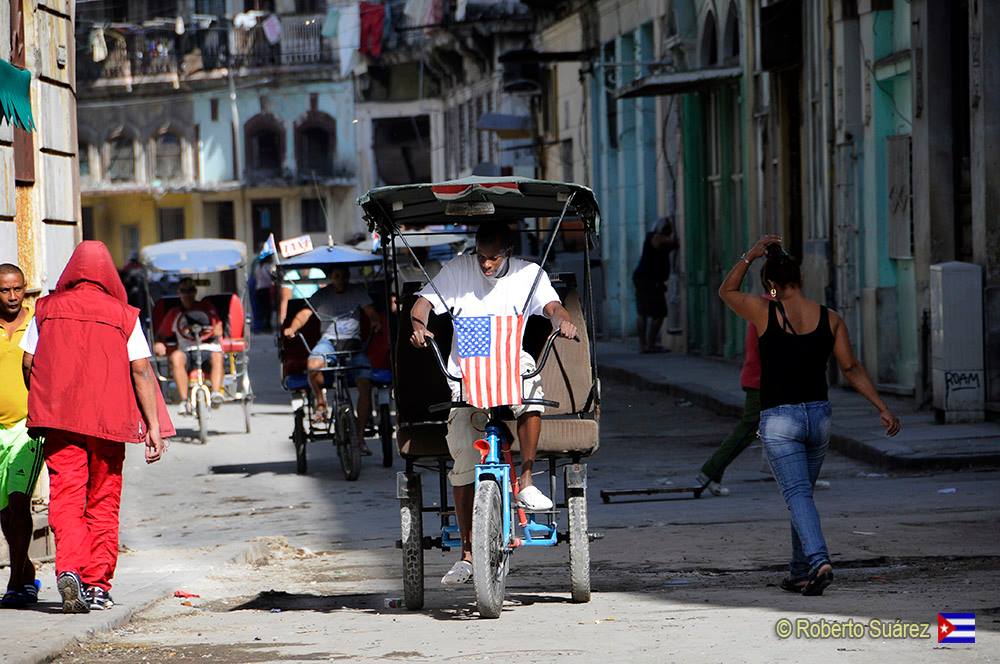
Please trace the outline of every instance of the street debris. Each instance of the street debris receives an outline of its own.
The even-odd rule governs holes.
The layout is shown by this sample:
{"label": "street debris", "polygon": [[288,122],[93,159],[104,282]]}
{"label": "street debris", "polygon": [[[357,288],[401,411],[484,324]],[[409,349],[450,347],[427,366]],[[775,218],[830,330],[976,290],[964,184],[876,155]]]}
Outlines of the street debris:
{"label": "street debris", "polygon": [[176,598],[181,598],[185,599],[192,598],[200,598],[200,595],[192,593],[182,590],[176,590],[173,596]]}

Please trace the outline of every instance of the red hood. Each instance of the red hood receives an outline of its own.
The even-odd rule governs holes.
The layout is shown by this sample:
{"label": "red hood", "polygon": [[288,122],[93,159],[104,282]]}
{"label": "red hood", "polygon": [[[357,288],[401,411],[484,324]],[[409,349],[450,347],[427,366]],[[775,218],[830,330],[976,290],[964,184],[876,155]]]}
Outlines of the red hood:
{"label": "red hood", "polygon": [[121,302],[127,305],[127,295],[111,256],[104,242],[91,240],[81,242],[74,251],[60,277],[56,286],[55,292],[64,292],[70,290],[83,283],[93,284]]}

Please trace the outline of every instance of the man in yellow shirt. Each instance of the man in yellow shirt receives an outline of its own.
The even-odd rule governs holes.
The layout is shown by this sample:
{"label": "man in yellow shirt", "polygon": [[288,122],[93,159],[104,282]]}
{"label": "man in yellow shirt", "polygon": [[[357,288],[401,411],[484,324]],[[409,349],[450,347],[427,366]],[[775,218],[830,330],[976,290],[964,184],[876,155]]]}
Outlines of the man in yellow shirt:
{"label": "man in yellow shirt", "polygon": [[23,272],[15,264],[0,264],[0,489],[0,523],[10,554],[10,580],[0,602],[2,608],[20,608],[37,602],[39,585],[35,575],[35,569],[28,556],[33,527],[30,506],[33,489],[43,463],[43,440],[30,438],[25,425],[28,395],[22,372],[22,351],[19,344],[33,315],[31,307],[24,304],[25,280]]}

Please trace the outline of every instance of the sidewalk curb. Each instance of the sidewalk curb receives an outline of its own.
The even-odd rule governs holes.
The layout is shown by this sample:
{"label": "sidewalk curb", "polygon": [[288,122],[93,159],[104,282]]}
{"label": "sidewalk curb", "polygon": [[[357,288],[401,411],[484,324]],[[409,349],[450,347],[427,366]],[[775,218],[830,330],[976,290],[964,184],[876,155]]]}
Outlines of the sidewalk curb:
{"label": "sidewalk curb", "polygon": [[[953,457],[943,456],[911,458],[893,455],[854,438],[834,432],[831,436],[830,444],[833,449],[846,456],[889,470],[956,470],[980,467],[992,467],[1000,465],[1000,452],[972,457]],[[719,415],[735,418],[742,416],[742,404],[736,404],[708,390],[687,384],[675,384],[651,380],[632,370],[604,363],[600,367],[600,372],[603,377],[626,382],[644,389],[658,391],[688,400]]]}
{"label": "sidewalk curb", "polygon": [[63,654],[65,650],[74,645],[92,638],[99,634],[112,631],[127,624],[138,614],[146,610],[156,603],[169,596],[169,590],[165,590],[162,596],[158,594],[154,597],[133,606],[130,606],[122,611],[118,611],[121,605],[117,605],[110,611],[114,614],[101,624],[91,627],[84,632],[79,634],[70,635],[61,640],[57,639],[51,640],[47,653],[41,654],[33,661],[39,664],[45,664],[53,661]]}
{"label": "sidewalk curb", "polygon": [[[108,619],[97,625],[92,626],[82,632],[68,635],[61,639],[57,638],[49,639],[45,651],[23,661],[29,661],[35,664],[46,664],[55,660],[66,650],[74,645],[127,625],[137,616],[162,600],[170,598],[176,587],[180,587],[192,582],[192,578],[184,578],[185,572],[175,572],[161,578],[168,581],[163,584],[163,589],[155,591],[152,596],[133,605],[117,605],[107,613]],[[260,544],[256,540],[246,543],[234,553],[224,555],[217,564],[249,564],[260,555]],[[201,574],[207,573],[204,569]]]}

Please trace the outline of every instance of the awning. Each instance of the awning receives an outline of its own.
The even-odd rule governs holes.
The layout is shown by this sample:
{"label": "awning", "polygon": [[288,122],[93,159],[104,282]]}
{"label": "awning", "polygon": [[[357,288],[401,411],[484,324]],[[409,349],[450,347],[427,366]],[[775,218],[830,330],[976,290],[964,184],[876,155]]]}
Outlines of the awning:
{"label": "awning", "polygon": [[30,99],[30,87],[31,75],[30,71],[15,66],[4,60],[0,60],[0,110],[5,120],[12,126],[19,127],[30,132],[34,130]]}
{"label": "awning", "polygon": [[619,89],[616,94],[619,99],[680,94],[703,91],[712,87],[740,79],[743,73],[742,67],[727,67],[725,68],[713,68],[690,71],[665,73],[649,75]]}
{"label": "awning", "polygon": [[477,130],[495,132],[500,139],[531,138],[531,119],[527,116],[489,112],[482,115],[479,119],[476,126]]}

